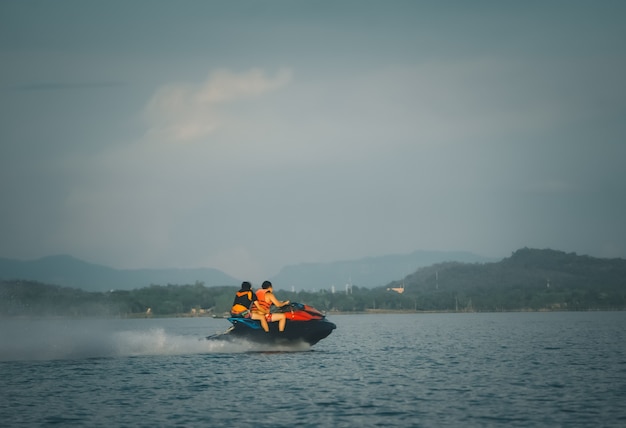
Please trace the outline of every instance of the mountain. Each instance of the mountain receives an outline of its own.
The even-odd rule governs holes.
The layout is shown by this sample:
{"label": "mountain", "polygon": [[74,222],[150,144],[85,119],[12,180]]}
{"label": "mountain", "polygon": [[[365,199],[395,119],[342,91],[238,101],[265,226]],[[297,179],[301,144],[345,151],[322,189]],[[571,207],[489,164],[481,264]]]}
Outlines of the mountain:
{"label": "mountain", "polygon": [[[419,269],[402,280],[408,292],[412,290],[423,291],[434,289],[455,291],[464,291],[471,288],[479,288],[485,290],[496,290],[504,288],[538,289],[566,287],[609,286],[626,287],[626,260],[617,258],[613,259],[596,258],[589,256],[549,249],[535,249],[523,248],[516,251],[509,257],[498,262],[481,264],[453,263],[441,263]],[[396,281],[388,285],[392,287],[398,287],[401,281]]]}
{"label": "mountain", "polygon": [[216,269],[209,268],[187,269],[151,269],[119,270],[104,266],[89,263],[67,255],[57,255],[30,261],[22,261],[0,258],[0,279],[9,280],[30,280],[91,291],[126,290],[145,287],[152,285],[183,284],[193,284],[197,282],[202,282],[207,286],[238,285],[240,281]]}
{"label": "mountain", "polygon": [[476,264],[452,262],[441,263],[421,268],[404,278],[373,290],[384,295],[392,289],[401,287],[403,291],[402,298],[413,300],[415,307],[425,310],[518,310],[523,309],[540,310],[544,309],[573,310],[607,309],[622,310],[626,302],[626,260],[618,258],[605,259],[548,249],[536,249],[522,248],[499,262]]}
{"label": "mountain", "polygon": [[[364,312],[373,310],[430,311],[444,311],[463,312],[469,311],[624,310],[626,306],[626,259],[602,259],[547,249],[541,250],[524,248],[499,261],[485,263],[448,261],[421,267],[403,278],[384,285],[371,288],[356,286],[347,290],[328,291],[330,287],[312,292],[291,293],[287,290],[278,290],[281,299],[303,302],[324,311]],[[214,308],[215,314],[227,311],[230,306],[235,286],[205,287],[199,284],[151,287],[112,293],[91,293],[76,289],[23,280],[0,280],[0,316],[68,316],[123,316],[146,313],[146,308],[159,315],[188,314],[198,308]],[[60,258],[60,262],[76,263],[75,259]]]}
{"label": "mountain", "polygon": [[308,263],[286,266],[275,276],[269,279],[275,284],[275,288],[291,291],[330,289],[333,285],[338,292],[349,283],[361,287],[369,288],[384,285],[410,274],[419,268],[443,262],[483,263],[496,261],[494,259],[486,258],[467,252],[439,252],[419,250],[409,254],[362,258],[355,260],[324,263]]}

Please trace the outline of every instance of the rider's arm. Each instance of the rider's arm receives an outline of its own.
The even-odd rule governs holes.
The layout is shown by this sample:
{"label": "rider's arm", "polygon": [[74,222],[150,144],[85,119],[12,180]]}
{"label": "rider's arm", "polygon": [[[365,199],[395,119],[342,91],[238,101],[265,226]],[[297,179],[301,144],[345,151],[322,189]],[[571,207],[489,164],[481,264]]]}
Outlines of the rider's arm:
{"label": "rider's arm", "polygon": [[281,302],[275,297],[274,293],[268,293],[268,294],[270,297],[271,302],[278,307],[281,307],[289,304],[289,300]]}

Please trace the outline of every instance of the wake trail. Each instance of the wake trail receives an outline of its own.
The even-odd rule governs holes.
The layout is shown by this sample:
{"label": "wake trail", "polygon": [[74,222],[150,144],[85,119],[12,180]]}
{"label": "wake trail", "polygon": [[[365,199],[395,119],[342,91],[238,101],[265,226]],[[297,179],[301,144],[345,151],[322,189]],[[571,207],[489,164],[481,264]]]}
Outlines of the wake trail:
{"label": "wake trail", "polygon": [[178,355],[265,352],[300,352],[310,349],[309,345],[297,346],[277,346],[261,345],[244,340],[211,340],[201,337],[168,333],[162,327],[146,330],[104,331],[64,330],[30,335],[12,335],[0,334],[0,361],[22,361],[35,360],[42,361],[64,359],[104,358],[146,356],[173,356]]}

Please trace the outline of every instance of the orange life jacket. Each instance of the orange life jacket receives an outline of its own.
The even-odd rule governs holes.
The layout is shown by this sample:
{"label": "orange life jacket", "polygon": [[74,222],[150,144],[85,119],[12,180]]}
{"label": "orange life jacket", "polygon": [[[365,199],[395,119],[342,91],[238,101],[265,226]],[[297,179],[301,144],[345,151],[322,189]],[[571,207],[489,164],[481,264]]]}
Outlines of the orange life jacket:
{"label": "orange life jacket", "polygon": [[244,315],[248,311],[253,300],[252,291],[248,290],[243,291],[239,290],[236,294],[231,310],[231,314],[236,315],[240,314]]}
{"label": "orange life jacket", "polygon": [[262,311],[258,310],[254,304],[252,308],[254,312],[270,313],[270,308],[272,303],[266,301],[266,295],[268,291],[267,289],[260,289],[256,291],[256,293],[257,299],[262,309]]}

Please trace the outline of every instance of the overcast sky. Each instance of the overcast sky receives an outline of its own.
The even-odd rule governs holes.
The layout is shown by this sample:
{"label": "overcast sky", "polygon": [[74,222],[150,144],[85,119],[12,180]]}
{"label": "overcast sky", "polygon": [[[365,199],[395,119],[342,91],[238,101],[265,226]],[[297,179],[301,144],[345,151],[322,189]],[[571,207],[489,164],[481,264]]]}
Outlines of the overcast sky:
{"label": "overcast sky", "polygon": [[626,257],[626,2],[620,1],[221,1],[3,1],[0,7],[0,257],[30,259],[61,253],[117,268],[214,267],[234,276],[260,282],[291,263],[336,261],[425,250],[464,250],[488,257],[506,257],[521,247],[548,248],[601,257]]}

